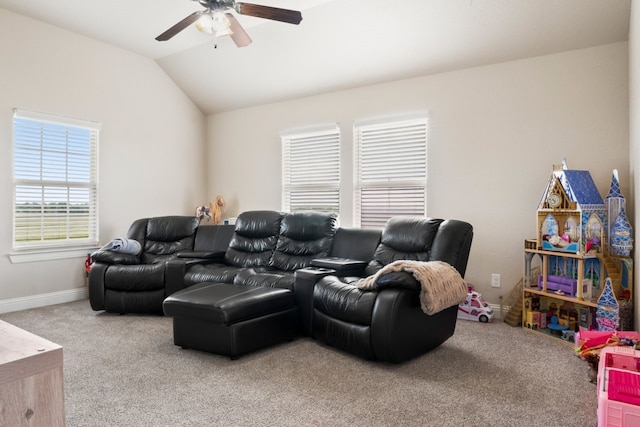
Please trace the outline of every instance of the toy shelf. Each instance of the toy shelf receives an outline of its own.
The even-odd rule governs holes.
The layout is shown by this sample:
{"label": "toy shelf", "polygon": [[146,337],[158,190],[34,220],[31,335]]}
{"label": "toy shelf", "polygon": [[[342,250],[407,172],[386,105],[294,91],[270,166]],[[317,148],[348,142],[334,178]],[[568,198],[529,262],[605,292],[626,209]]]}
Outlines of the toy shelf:
{"label": "toy shelf", "polygon": [[566,339],[561,336],[552,335],[549,329],[542,329],[542,330],[523,327],[524,330],[530,332],[528,333],[534,334],[539,336],[543,336],[556,342],[558,341],[564,344],[573,348],[575,347],[575,343],[573,337],[569,337]]}
{"label": "toy shelf", "polygon": [[559,251],[551,251],[547,250],[537,249],[525,248],[525,252],[541,254],[542,255],[558,256],[582,259],[590,258],[594,258],[598,256],[598,254],[589,254],[585,255],[578,253]]}
{"label": "toy shelf", "polygon": [[[615,257],[601,253],[579,253],[559,251],[550,251],[532,247],[533,240],[529,239],[525,241],[524,256],[524,271],[522,291],[522,326],[527,330],[566,341],[572,341],[572,331],[575,332],[579,326],[590,329],[595,327],[596,312],[598,307],[598,299],[603,288],[604,277],[613,277],[615,284],[615,294],[619,295],[623,289],[628,289],[631,294],[633,272],[631,258]],[[541,263],[540,274],[534,273],[539,267],[532,268],[532,262],[535,257]],[[550,327],[549,319],[554,318],[558,323]],[[629,282],[625,287],[623,281]]]}
{"label": "toy shelf", "polygon": [[[585,280],[585,264],[587,260],[594,260],[588,262],[597,262],[599,275],[603,273],[601,269],[603,265],[601,254],[585,254],[561,251],[554,251],[532,248],[530,240],[524,249],[525,261],[523,288],[523,302],[522,325],[527,330],[568,343],[573,344],[573,334],[579,325],[587,326],[592,322],[597,305],[596,299],[592,299],[591,280]],[[563,292],[558,292],[557,288],[551,287],[551,277],[555,280],[567,280],[569,289],[562,288]],[[539,257],[541,261],[540,276],[533,277],[532,261],[534,257]],[[557,276],[550,276],[551,265],[557,265],[558,260],[567,271],[555,273]],[[557,322],[554,326],[550,320],[554,316]]]}
{"label": "toy shelf", "polygon": [[541,296],[559,300],[567,301],[573,303],[579,304],[592,307],[597,307],[597,302],[587,301],[583,299],[580,299],[566,295],[562,295],[554,293],[554,292],[539,290],[536,288],[525,288],[524,292],[532,294],[536,294]]}
{"label": "toy shelf", "polygon": [[[531,276],[531,261],[534,255],[538,255],[542,257],[542,289],[543,295],[551,297],[560,297],[557,299],[565,300],[566,295],[560,295],[553,293],[547,292],[549,265],[550,257],[557,257],[575,259],[577,262],[577,287],[575,296],[571,295],[567,301],[590,304],[590,301],[585,301],[583,294],[584,268],[585,259],[597,259],[601,261],[601,254],[589,254],[585,255],[577,253],[525,248],[525,288],[528,286],[533,286],[533,279]],[[600,266],[604,265],[600,261]]]}

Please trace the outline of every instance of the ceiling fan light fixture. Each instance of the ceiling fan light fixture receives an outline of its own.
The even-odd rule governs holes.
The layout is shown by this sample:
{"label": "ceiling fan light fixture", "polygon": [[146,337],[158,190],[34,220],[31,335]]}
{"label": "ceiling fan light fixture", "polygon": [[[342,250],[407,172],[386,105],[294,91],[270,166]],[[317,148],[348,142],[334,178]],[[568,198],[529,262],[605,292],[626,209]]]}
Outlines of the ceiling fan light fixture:
{"label": "ceiling fan light fixture", "polygon": [[215,35],[216,33],[214,26],[214,21],[212,16],[208,13],[204,13],[194,24],[197,30],[205,34],[210,35]]}
{"label": "ceiling fan light fixture", "polygon": [[213,29],[215,32],[215,36],[218,37],[234,34],[231,28],[231,24],[229,20],[222,11],[215,11],[212,16]]}

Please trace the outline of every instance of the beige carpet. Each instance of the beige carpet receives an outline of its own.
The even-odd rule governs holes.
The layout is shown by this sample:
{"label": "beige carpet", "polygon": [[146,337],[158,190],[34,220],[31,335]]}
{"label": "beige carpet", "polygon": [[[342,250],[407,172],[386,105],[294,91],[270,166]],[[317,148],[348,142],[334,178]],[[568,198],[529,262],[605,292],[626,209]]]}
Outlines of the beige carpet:
{"label": "beige carpet", "polygon": [[459,320],[455,335],[438,349],[402,365],[391,365],[368,362],[319,344],[311,339],[303,338],[231,361],[224,357],[180,348],[173,345],[171,319],[157,316],[114,315],[90,311],[88,300],[0,315],[1,319],[62,345],[64,349],[65,401],[68,426],[458,426],[530,426],[585,427],[596,426],[596,386],[588,382],[586,363],[574,356],[571,347],[558,341],[498,322],[489,325]]}

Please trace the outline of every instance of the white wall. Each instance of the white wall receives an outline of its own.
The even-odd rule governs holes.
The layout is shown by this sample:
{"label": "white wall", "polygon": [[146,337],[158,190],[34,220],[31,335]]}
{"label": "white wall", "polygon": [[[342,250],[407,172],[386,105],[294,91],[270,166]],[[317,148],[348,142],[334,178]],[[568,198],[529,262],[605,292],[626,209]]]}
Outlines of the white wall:
{"label": "white wall", "polygon": [[[629,97],[630,143],[629,158],[632,193],[636,204],[640,198],[640,4],[637,0],[633,0],[631,6],[629,42]],[[634,283],[640,283],[640,274],[638,249],[640,242],[640,225],[631,220],[632,224],[635,224],[634,277]],[[640,291],[640,287],[636,286],[634,296],[635,317],[634,318],[635,329],[639,331],[640,323]],[[637,205],[635,211],[638,212]]]}
{"label": "white wall", "polygon": [[0,211],[0,303],[38,295],[77,290],[85,286],[81,271],[85,259],[75,259],[18,264],[12,264],[7,256],[12,250],[12,111],[14,107],[102,122],[102,130],[99,151],[99,206],[101,243],[124,234],[133,220],[143,217],[171,214],[193,214],[194,207],[207,201],[204,181],[205,117],[200,111],[152,60],[131,53],[0,9],[0,198],[3,202]]}
{"label": "white wall", "polygon": [[[416,78],[213,115],[207,119],[209,194],[222,194],[229,205],[225,216],[235,216],[246,209],[281,209],[281,148],[278,134],[281,130],[339,121],[342,131],[342,225],[352,224],[352,122],[357,119],[421,110],[430,112],[430,135],[428,156],[428,216],[468,220],[475,227],[475,237],[466,278],[492,302],[497,303],[499,295],[506,295],[523,275],[523,240],[536,235],[536,209],[553,165],[566,157],[570,168],[589,170],[603,195],[608,191],[612,170],[618,167],[623,194],[630,197],[629,174],[628,67],[627,42]],[[489,288],[490,273],[501,273],[503,287],[497,290]]]}

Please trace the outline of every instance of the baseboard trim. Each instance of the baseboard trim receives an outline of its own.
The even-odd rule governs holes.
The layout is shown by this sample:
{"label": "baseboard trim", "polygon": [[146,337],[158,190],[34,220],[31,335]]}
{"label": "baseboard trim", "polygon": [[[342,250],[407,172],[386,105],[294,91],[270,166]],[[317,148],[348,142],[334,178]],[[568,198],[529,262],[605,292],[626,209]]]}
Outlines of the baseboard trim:
{"label": "baseboard trim", "polygon": [[88,291],[86,287],[68,290],[17,298],[2,300],[0,300],[0,314],[58,304],[76,301],[88,298]]}

